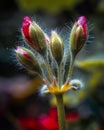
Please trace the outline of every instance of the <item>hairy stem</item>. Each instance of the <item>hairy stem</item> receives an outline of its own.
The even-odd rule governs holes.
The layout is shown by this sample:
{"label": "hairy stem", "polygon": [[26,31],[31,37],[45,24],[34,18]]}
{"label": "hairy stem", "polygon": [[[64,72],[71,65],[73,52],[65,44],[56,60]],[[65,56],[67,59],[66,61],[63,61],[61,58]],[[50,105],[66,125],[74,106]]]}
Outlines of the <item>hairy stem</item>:
{"label": "hairy stem", "polygon": [[58,80],[58,84],[61,89],[62,83],[62,73],[61,75],[62,65],[60,63],[58,66],[57,72]]}
{"label": "hairy stem", "polygon": [[70,79],[70,78],[72,74],[74,62],[74,58],[75,58],[72,54],[71,52],[70,54],[70,64],[68,74],[67,78]]}
{"label": "hairy stem", "polygon": [[63,94],[58,94],[57,96],[56,94],[57,107],[58,116],[59,130],[66,130],[66,124],[65,117],[65,113],[63,101]]}
{"label": "hairy stem", "polygon": [[48,79],[49,77],[50,81],[52,81],[54,76],[54,75],[51,69],[49,64],[49,60],[46,54],[45,56],[43,56],[44,61],[46,69],[47,69],[49,75]]}
{"label": "hairy stem", "polygon": [[46,64],[45,62],[45,64],[50,77],[51,82],[52,81],[54,76],[49,64],[45,59]]}

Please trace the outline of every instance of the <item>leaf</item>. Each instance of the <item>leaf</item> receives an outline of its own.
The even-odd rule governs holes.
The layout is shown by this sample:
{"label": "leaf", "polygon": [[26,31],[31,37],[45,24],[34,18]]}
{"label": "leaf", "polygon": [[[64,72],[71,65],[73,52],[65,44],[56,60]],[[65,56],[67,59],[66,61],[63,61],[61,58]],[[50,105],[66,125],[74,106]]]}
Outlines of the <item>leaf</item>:
{"label": "leaf", "polygon": [[104,70],[104,60],[102,59],[92,59],[90,60],[91,59],[83,61],[77,62],[76,61],[75,66],[86,71],[91,72],[89,73],[94,73],[96,71],[101,71],[103,74]]}
{"label": "leaf", "polygon": [[39,0],[38,1],[36,0],[16,0],[16,1],[21,9],[32,11],[39,9],[41,9],[47,11],[54,12],[58,12],[63,9],[67,9],[65,8],[70,9],[72,9],[75,5],[81,1],[82,0],[56,0],[58,1],[54,0],[49,0],[51,1],[47,0],[41,0],[43,1]]}

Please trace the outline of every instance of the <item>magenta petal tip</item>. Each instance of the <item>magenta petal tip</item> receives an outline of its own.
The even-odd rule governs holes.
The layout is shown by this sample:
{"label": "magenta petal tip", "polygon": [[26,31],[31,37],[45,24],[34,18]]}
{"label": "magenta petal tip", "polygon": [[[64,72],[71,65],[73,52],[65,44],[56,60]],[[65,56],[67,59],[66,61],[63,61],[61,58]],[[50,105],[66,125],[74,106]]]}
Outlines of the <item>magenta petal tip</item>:
{"label": "magenta petal tip", "polygon": [[77,22],[83,26],[84,25],[87,23],[87,18],[84,16],[80,16],[77,21]]}
{"label": "magenta petal tip", "polygon": [[24,22],[30,22],[31,20],[31,18],[27,16],[26,15],[23,19]]}

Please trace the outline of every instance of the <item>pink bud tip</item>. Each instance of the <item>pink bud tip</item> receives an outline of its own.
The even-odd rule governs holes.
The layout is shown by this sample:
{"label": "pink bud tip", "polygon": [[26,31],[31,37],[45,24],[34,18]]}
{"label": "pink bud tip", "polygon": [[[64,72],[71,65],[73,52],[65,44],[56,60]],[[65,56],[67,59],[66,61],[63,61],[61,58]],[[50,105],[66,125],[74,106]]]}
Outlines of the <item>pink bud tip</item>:
{"label": "pink bud tip", "polygon": [[51,34],[57,34],[57,32],[53,30],[52,32],[51,30]]}
{"label": "pink bud tip", "polygon": [[24,56],[26,58],[30,60],[31,59],[29,55],[25,50],[18,46],[17,46],[15,51],[20,54]]}
{"label": "pink bud tip", "polygon": [[22,30],[25,37],[28,38],[29,36],[29,28],[31,21],[31,19],[27,16],[25,16],[23,20],[22,26]]}
{"label": "pink bud tip", "polygon": [[50,40],[47,34],[45,32],[45,40],[47,45],[50,45]]}
{"label": "pink bud tip", "polygon": [[83,26],[84,25],[87,23],[87,20],[85,16],[82,16],[78,18],[77,22]]}
{"label": "pink bud tip", "polygon": [[30,22],[31,21],[30,17],[26,16],[25,16],[23,20],[25,22]]}
{"label": "pink bud tip", "polygon": [[15,50],[17,52],[19,52],[20,47],[18,45]]}
{"label": "pink bud tip", "polygon": [[15,51],[18,53],[22,54],[23,55],[26,53],[21,47],[17,46]]}
{"label": "pink bud tip", "polygon": [[78,18],[77,23],[81,26],[82,26],[84,38],[86,39],[87,33],[87,28],[86,30],[87,26],[86,28],[87,21],[87,18],[84,16],[82,16]]}

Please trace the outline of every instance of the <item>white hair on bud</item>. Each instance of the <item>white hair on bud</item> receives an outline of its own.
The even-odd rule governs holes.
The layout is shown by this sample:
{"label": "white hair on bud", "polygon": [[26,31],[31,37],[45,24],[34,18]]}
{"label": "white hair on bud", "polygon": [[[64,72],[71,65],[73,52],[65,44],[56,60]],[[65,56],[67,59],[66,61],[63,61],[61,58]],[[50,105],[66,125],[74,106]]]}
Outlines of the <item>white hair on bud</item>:
{"label": "white hair on bud", "polygon": [[78,89],[79,89],[83,88],[83,84],[80,80],[76,79],[70,81],[70,85],[74,86]]}
{"label": "white hair on bud", "polygon": [[95,38],[93,30],[94,30],[94,25],[92,24],[88,21],[87,26],[88,30],[87,28],[87,37],[86,42],[87,44],[92,43],[93,43]]}
{"label": "white hair on bud", "polygon": [[11,59],[13,60],[9,63],[11,64],[15,64],[18,69],[18,70],[22,71],[21,70],[25,72],[27,72],[27,71],[23,65],[18,61],[15,50],[17,50],[13,48],[8,50],[10,54],[10,59]]}

